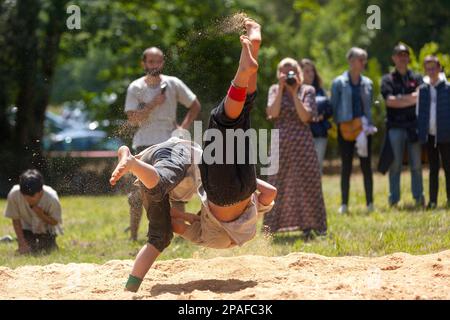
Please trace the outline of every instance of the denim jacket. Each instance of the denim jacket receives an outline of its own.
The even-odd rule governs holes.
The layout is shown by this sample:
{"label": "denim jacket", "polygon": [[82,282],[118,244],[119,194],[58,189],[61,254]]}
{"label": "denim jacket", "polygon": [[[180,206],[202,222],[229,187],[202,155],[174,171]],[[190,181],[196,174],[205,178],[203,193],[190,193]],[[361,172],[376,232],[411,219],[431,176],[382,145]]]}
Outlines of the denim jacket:
{"label": "denim jacket", "polygon": [[[341,75],[334,79],[333,84],[332,82],[331,102],[333,110],[333,116],[335,123],[340,124],[338,123],[349,121],[353,119],[352,96],[352,90],[348,70]],[[370,125],[372,122],[371,111],[373,92],[373,82],[368,78],[362,75],[361,76],[361,94],[364,114],[367,118]]]}

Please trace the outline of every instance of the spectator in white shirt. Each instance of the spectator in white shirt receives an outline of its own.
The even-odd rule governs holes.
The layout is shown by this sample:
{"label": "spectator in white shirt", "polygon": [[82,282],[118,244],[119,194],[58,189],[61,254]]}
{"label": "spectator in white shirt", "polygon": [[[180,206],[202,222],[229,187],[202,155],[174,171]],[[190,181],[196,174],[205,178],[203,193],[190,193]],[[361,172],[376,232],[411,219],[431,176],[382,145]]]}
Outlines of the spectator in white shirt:
{"label": "spectator in white shirt", "polygon": [[48,186],[44,185],[43,177],[39,171],[33,169],[28,170],[21,174],[18,185],[13,186],[7,197],[7,205],[3,216],[12,219],[13,226],[18,240],[18,252],[21,254],[34,253],[48,253],[53,250],[58,248],[56,242],[56,238],[58,234],[62,234],[61,223],[62,223],[60,202],[56,191]]}
{"label": "spectator in white shirt", "polygon": [[[142,66],[146,75],[132,82],[128,87],[125,105],[125,110],[129,123],[137,129],[134,135],[132,148],[136,154],[151,146],[170,139],[173,131],[179,128],[188,129],[199,113],[201,108],[199,101],[194,93],[178,78],[162,74],[164,63],[164,54],[159,48],[151,47],[144,51],[142,57]],[[132,240],[137,240],[137,234],[143,210],[141,195],[136,187],[128,195],[130,207],[130,231]],[[176,119],[177,103],[179,103],[189,109],[182,123],[177,125]],[[176,204],[181,209],[185,208],[183,203]]]}

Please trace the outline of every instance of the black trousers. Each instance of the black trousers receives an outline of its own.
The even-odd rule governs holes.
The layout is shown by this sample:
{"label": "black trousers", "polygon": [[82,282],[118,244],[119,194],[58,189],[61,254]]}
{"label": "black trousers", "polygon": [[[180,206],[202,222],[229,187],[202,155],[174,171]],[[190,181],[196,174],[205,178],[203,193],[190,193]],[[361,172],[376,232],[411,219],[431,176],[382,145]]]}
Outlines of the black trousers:
{"label": "black trousers", "polygon": [[[140,188],[132,185],[129,193],[128,194],[128,201],[130,208],[130,221],[131,237],[137,237],[137,230],[139,229],[140,221],[141,221],[143,204]],[[150,146],[141,146],[133,150],[136,155]]]}
{"label": "black trousers", "polygon": [[54,250],[58,248],[56,242],[56,235],[48,233],[42,234],[36,234],[28,230],[23,230],[24,237],[31,249],[31,252],[35,254],[42,253],[49,253]]}
{"label": "black trousers", "polygon": [[[355,148],[356,141],[348,141],[344,140],[338,129],[338,140],[341,157],[341,186],[342,204],[348,205],[349,197],[350,182],[350,178],[352,170],[352,164]],[[364,182],[364,186],[366,198],[366,204],[368,205],[373,202],[373,177],[371,165],[371,136],[368,136],[368,157],[365,158],[359,157],[360,161],[360,166],[363,174]]]}
{"label": "black trousers", "polygon": [[[220,206],[229,206],[248,198],[256,191],[256,165],[251,163],[251,145],[249,136],[245,137],[244,143],[240,144],[234,135],[227,134],[227,129],[230,132],[246,132],[251,127],[250,120],[250,112],[256,97],[256,92],[246,97],[243,110],[237,119],[229,119],[225,113],[224,107],[225,97],[217,107],[213,109],[210,116],[208,129],[206,131],[207,138],[203,146],[203,151],[202,162],[199,166],[203,186],[209,201]],[[216,141],[213,132],[220,133],[223,142],[220,156],[209,151],[209,147]],[[227,163],[227,158],[233,160],[232,163]],[[217,155],[216,161],[210,162]],[[241,159],[239,155],[245,156]],[[230,149],[232,144],[234,147]]]}
{"label": "black trousers", "polygon": [[169,192],[173,189],[185,178],[186,172],[191,164],[191,152],[189,147],[185,145],[176,143],[169,140],[163,143],[158,144],[154,151],[144,154],[141,160],[153,166],[158,172],[160,179],[158,185],[151,189],[146,188],[140,181],[139,183],[144,207],[146,211],[149,222],[148,229],[148,243],[152,244],[158,251],[162,252],[170,243],[173,237],[170,212],[170,203]]}
{"label": "black trousers", "polygon": [[438,195],[439,183],[439,179],[440,161],[442,158],[442,165],[445,173],[447,201],[450,201],[450,143],[437,143],[435,146],[435,136],[429,135],[428,140],[427,147],[429,162],[429,190],[430,202],[437,203]]}

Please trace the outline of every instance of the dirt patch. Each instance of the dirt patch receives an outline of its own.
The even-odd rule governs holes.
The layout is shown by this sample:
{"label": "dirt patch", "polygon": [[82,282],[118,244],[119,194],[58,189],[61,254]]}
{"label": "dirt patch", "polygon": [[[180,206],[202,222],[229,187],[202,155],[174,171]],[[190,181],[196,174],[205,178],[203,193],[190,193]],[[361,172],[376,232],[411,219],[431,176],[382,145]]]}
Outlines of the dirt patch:
{"label": "dirt patch", "polygon": [[281,257],[243,256],[207,259],[179,259],[157,262],[147,275],[139,292],[135,293],[123,292],[123,285],[131,269],[133,260],[113,260],[102,265],[90,264],[52,264],[44,266],[25,266],[14,269],[0,267],[0,299],[266,299],[270,300],[283,299],[450,299],[450,249],[439,253],[421,256],[398,253],[382,257],[343,257],[333,258],[312,254],[294,253]]}
{"label": "dirt patch", "polygon": [[245,30],[244,23],[244,22],[247,17],[246,13],[240,12],[230,16],[229,16],[220,21],[218,27],[219,32],[224,34],[235,33],[243,34]]}

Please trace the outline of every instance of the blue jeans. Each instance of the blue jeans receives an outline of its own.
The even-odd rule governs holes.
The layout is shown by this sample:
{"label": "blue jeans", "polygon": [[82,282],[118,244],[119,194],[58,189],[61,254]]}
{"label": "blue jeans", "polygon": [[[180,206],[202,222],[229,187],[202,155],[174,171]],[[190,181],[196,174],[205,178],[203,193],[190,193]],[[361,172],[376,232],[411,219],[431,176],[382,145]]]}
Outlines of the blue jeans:
{"label": "blue jeans", "polygon": [[317,154],[320,168],[321,173],[322,173],[323,163],[325,157],[327,145],[327,137],[315,137],[314,140],[315,149]]}
{"label": "blue jeans", "polygon": [[389,131],[389,137],[394,156],[394,160],[389,169],[389,180],[390,188],[389,201],[390,205],[398,203],[400,199],[400,177],[401,173],[404,149],[406,143],[408,150],[408,158],[411,174],[411,187],[413,198],[418,202],[423,202],[423,187],[421,161],[421,146],[419,142],[412,143],[408,141],[407,133],[406,129],[396,128],[391,128]]}

